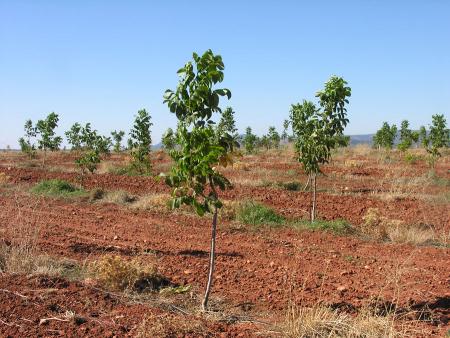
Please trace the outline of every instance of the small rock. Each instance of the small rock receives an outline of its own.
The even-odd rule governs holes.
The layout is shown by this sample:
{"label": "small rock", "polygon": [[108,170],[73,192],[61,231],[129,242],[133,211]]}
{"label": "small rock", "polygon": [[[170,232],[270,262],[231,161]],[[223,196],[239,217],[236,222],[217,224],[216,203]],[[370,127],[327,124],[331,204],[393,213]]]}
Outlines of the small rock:
{"label": "small rock", "polygon": [[117,240],[118,238],[118,236],[116,234],[113,238],[113,240]]}
{"label": "small rock", "polygon": [[337,287],[337,291],[342,292],[344,292],[348,290],[349,289],[345,286],[342,285]]}

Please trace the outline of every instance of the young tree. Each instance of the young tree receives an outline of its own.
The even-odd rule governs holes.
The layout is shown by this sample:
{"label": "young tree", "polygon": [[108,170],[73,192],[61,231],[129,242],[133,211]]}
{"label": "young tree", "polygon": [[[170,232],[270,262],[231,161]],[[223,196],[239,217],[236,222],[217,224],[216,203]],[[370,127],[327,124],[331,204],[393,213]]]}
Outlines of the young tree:
{"label": "young tree", "polygon": [[334,137],[334,141],[336,145],[336,147],[348,147],[350,144],[350,140],[351,142],[350,136],[342,135],[337,135]]}
{"label": "young tree", "polygon": [[392,149],[394,144],[397,133],[397,127],[393,124],[391,127],[387,122],[383,122],[383,124],[381,128],[377,131],[373,138],[373,143],[374,147],[383,148],[387,149],[388,150]]}
{"label": "young tree", "polygon": [[425,148],[429,147],[428,146],[428,142],[427,131],[424,125],[419,128],[419,142],[420,142],[422,147]]}
{"label": "young tree", "polygon": [[148,112],[144,109],[138,111],[137,115],[135,117],[134,125],[130,132],[131,146],[132,165],[138,172],[142,174],[146,173],[150,173],[151,169],[150,153],[152,140],[151,137],[151,133],[150,129],[153,124],[150,120],[152,120]]}
{"label": "young tree", "polygon": [[222,135],[227,134],[231,135],[236,142],[238,138],[237,129],[235,125],[234,115],[235,113],[231,107],[227,107],[221,114],[221,118],[217,126],[216,132],[219,139]]}
{"label": "young tree", "polygon": [[219,198],[218,189],[224,190],[231,187],[231,182],[216,169],[219,164],[225,166],[231,162],[230,153],[232,153],[234,144],[232,135],[225,133],[217,138],[212,118],[214,113],[220,113],[219,101],[221,96],[231,97],[231,92],[227,89],[214,89],[215,85],[223,81],[224,64],[220,55],[214,55],[211,50],[207,50],[201,57],[193,52],[193,61],[189,61],[178,72],[180,80],[175,91],[167,90],[164,95],[164,101],[168,106],[171,112],[175,114],[178,120],[178,127],[176,135],[178,147],[170,152],[174,162],[170,175],[166,177],[166,182],[172,189],[172,207],[177,208],[183,204],[193,206],[200,216],[206,213],[212,213],[210,254],[208,280],[202,305],[202,310],[207,310],[210,291],[212,286],[215,262],[215,245],[218,209],[222,207],[222,203]]}
{"label": "young tree", "polygon": [[446,121],[443,114],[437,114],[432,116],[432,123],[430,126],[430,130],[425,142],[427,151],[430,155],[430,163],[433,168],[437,159],[442,156],[440,150],[442,148],[448,148],[450,143],[450,130],[447,128]]}
{"label": "young tree", "polygon": [[263,135],[259,140],[258,145],[260,147],[262,147],[269,151],[270,148],[270,141],[268,136],[267,135]]}
{"label": "young tree", "polygon": [[172,128],[168,128],[166,132],[163,134],[161,142],[162,142],[163,148],[169,151],[173,150],[175,147],[176,143],[176,139],[174,131],[173,132]]}
{"label": "young tree", "polygon": [[283,141],[287,141],[289,137],[288,132],[287,133],[289,126],[289,119],[288,121],[287,119],[283,121],[283,131],[281,137],[281,138]]}
{"label": "young tree", "polygon": [[[75,161],[76,165],[80,168],[81,176],[82,180],[87,172],[94,173],[98,165],[101,161],[101,156],[109,153],[111,144],[111,138],[98,135],[97,130],[91,128],[91,124],[87,122],[84,127],[76,123],[80,127],[79,134],[79,140],[77,137],[75,140],[77,147],[83,151]],[[72,126],[71,130],[77,129],[77,127]],[[74,139],[69,138],[69,143]],[[74,144],[71,144],[73,149]]]}
{"label": "young tree", "polygon": [[351,96],[351,88],[346,86],[347,82],[342,78],[333,76],[325,83],[325,87],[323,91],[319,91],[315,96],[318,97],[320,108],[316,107],[312,102],[304,100],[303,103],[292,105],[290,113],[292,126],[296,138],[295,147],[297,154],[297,159],[303,166],[303,168],[312,181],[311,222],[314,222],[316,213],[316,177],[321,171],[320,166],[329,162],[331,155],[331,150],[337,146],[336,137],[343,134],[343,131],[348,122],[345,105],[349,103],[347,98]]}
{"label": "young tree", "polygon": [[404,152],[412,146],[413,140],[413,133],[409,127],[409,121],[405,120],[404,119],[401,123],[400,132],[400,141],[398,145],[398,149]]}
{"label": "young tree", "polygon": [[19,144],[22,152],[28,155],[30,159],[34,158],[36,155],[36,148],[34,143],[32,143],[32,138],[36,137],[36,129],[33,125],[32,121],[30,119],[25,122],[24,129],[25,133],[25,137],[21,137],[19,140]]}
{"label": "young tree", "polygon": [[119,153],[121,150],[121,143],[125,134],[125,132],[121,130],[117,131],[115,130],[111,132],[111,135],[114,142],[113,147],[114,152]]}
{"label": "young tree", "polygon": [[65,132],[65,135],[68,142],[71,146],[71,150],[73,151],[77,151],[81,150],[82,136],[82,126],[78,123],[74,123],[69,130]]}
{"label": "young tree", "polygon": [[252,131],[251,127],[247,127],[246,130],[243,140],[243,144],[247,154],[250,154],[254,152],[256,145],[257,139],[256,135],[253,134]]}
{"label": "young tree", "polygon": [[269,127],[268,135],[267,135],[269,142],[269,147],[272,148],[279,148],[280,140],[281,139],[279,134],[274,126],[270,126],[272,127]]}
{"label": "young tree", "polygon": [[55,136],[55,129],[58,125],[59,118],[56,113],[52,112],[47,116],[45,120],[38,120],[36,126],[36,133],[41,137],[38,140],[38,148],[44,151],[43,165],[45,165],[45,162],[47,150],[54,151],[58,150],[60,145],[62,141],[62,137],[58,136]]}

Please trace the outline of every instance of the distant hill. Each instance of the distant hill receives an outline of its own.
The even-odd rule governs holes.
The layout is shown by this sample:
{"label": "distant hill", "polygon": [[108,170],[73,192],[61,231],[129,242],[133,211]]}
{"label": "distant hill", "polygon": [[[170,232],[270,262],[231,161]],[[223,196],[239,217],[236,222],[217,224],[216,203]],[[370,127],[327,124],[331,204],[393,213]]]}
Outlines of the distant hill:
{"label": "distant hill", "polygon": [[374,134],[362,134],[360,135],[350,135],[350,145],[353,146],[359,144],[367,144],[372,145],[372,141]]}

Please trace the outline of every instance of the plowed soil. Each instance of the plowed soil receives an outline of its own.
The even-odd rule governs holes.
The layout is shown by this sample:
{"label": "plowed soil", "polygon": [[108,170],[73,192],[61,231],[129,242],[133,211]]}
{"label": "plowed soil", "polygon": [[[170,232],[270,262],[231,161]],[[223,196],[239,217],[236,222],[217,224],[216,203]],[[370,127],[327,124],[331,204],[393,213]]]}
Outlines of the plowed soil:
{"label": "plowed soil", "polygon": [[[396,305],[398,311],[416,310],[428,313],[425,320],[419,322],[425,336],[442,336],[449,328],[450,310],[450,270],[448,246],[419,246],[381,242],[353,236],[340,236],[326,232],[299,230],[288,228],[249,230],[236,227],[234,223],[222,220],[218,232],[216,277],[213,289],[213,306],[276,325],[282,321],[290,302],[310,307],[318,302],[351,311],[376,301]],[[128,257],[146,255],[157,264],[161,273],[176,284],[191,285],[195,294],[203,293],[208,264],[210,220],[186,212],[144,211],[109,203],[92,203],[84,199],[68,200],[34,196],[28,192],[29,187],[43,179],[59,178],[78,183],[77,173],[36,168],[19,168],[15,157],[8,157],[0,168],[8,177],[8,184],[0,188],[0,235],[6,242],[17,233],[13,229],[20,223],[30,223],[39,228],[38,248],[49,255],[84,261],[109,253]],[[26,276],[2,274],[0,278],[0,331],[3,336],[134,336],[144,317],[156,319],[165,314],[174,320],[194,320],[189,316],[142,304],[131,304],[82,282],[72,282],[41,276]],[[384,200],[370,194],[337,194],[324,191],[318,194],[319,217],[326,220],[344,219],[354,224],[361,224],[368,208],[378,208],[387,217],[411,223],[430,225],[438,232],[450,232],[450,215],[448,203],[433,203],[412,196],[393,200]],[[306,218],[309,211],[310,195],[306,192],[288,191],[274,187],[235,184],[235,188],[220,195],[226,200],[256,200],[273,207],[288,218]],[[130,177],[105,173],[88,176],[83,183],[86,189],[124,190],[137,195],[170,192],[163,182],[150,177]],[[227,324],[195,317],[202,322],[202,336],[252,336],[263,329],[255,324]],[[366,184],[385,176],[381,168],[343,169],[337,165],[327,166],[325,172],[344,174],[360,172],[368,179],[357,183],[357,188],[380,189]],[[289,170],[298,170],[297,163],[271,163],[270,159],[262,158],[258,167],[254,161],[248,161],[249,170],[242,173],[242,177],[264,167],[282,176]],[[425,191],[430,194],[445,191],[447,187],[431,186]],[[82,319],[61,317],[66,310],[73,311]],[[437,169],[438,175],[448,179],[445,163]],[[324,186],[328,187],[340,178],[323,178]],[[416,175],[423,175],[426,166],[415,166]],[[240,177],[239,171],[233,170],[229,173],[232,178]],[[58,320],[39,321],[52,317],[65,318]],[[60,156],[49,161],[55,163],[65,157]],[[167,158],[161,156],[160,164],[167,164]],[[351,189],[355,188],[344,182]]]}

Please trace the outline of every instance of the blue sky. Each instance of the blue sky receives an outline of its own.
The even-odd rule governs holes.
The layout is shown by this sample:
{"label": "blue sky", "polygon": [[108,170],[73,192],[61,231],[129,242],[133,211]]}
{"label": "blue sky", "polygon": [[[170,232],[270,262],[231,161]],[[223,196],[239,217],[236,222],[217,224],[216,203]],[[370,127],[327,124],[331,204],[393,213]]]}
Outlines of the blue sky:
{"label": "blue sky", "polygon": [[36,120],[53,111],[59,113],[61,121],[57,133],[62,134],[75,122],[89,122],[104,135],[115,129],[129,130],[137,109],[145,108],[150,111],[153,119],[153,140],[158,143],[165,129],[176,124],[175,119],[162,102],[164,89],[175,88],[178,79],[175,71],[190,59],[193,51],[200,53],[209,48],[222,55],[226,67],[224,86],[232,90],[233,98],[222,106],[230,105],[235,109],[237,125],[242,132],[249,125],[260,135],[272,124],[281,130],[282,121],[288,117],[290,104],[306,99],[314,99],[314,94],[332,74],[343,76],[352,88],[352,96],[348,110],[350,122],[346,134],[372,133],[385,121],[396,123],[408,118],[413,129],[430,122],[432,114],[443,113],[449,121],[450,100],[450,1],[443,0],[399,1],[260,1],[98,1],[43,1],[0,0],[0,148],[10,145],[16,147],[26,119]]}

